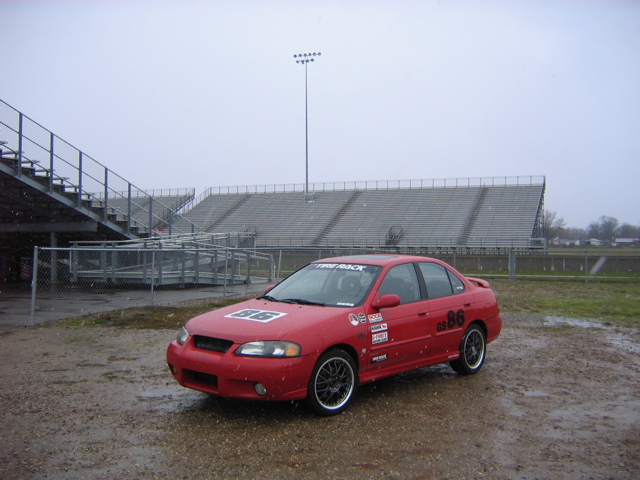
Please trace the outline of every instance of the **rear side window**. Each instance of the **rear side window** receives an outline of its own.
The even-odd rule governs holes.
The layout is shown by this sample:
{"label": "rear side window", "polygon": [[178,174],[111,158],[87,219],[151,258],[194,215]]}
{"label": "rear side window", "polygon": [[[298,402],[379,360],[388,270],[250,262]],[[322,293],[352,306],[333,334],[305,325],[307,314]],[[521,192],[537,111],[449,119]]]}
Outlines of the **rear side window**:
{"label": "rear side window", "polygon": [[462,281],[454,274],[449,270],[446,270],[447,272],[452,285],[454,294],[462,293],[465,289],[465,287]]}
{"label": "rear side window", "polygon": [[458,277],[441,265],[434,263],[423,262],[418,264],[426,285],[428,298],[438,298],[452,295],[460,293],[464,291],[464,284]]}

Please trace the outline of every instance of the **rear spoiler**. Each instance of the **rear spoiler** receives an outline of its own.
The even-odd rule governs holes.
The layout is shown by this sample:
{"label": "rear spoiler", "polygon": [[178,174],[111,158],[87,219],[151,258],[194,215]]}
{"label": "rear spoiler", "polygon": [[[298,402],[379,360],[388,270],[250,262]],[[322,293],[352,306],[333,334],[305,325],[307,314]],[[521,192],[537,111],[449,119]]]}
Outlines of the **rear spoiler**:
{"label": "rear spoiler", "polygon": [[490,284],[489,282],[485,280],[472,277],[466,277],[468,280],[481,287],[486,288],[490,288]]}

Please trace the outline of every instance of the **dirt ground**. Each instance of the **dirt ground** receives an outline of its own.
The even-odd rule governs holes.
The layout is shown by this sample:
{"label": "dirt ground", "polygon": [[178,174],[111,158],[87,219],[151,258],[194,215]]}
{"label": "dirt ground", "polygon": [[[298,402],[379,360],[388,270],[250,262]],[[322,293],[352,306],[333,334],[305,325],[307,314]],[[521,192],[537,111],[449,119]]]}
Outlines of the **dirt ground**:
{"label": "dirt ground", "polygon": [[243,402],[218,399],[180,387],[170,376],[164,358],[166,346],[176,331],[48,326],[24,328],[0,335],[2,357],[0,425],[0,479],[13,479],[232,478],[413,479],[637,479],[640,466],[640,333],[539,316],[505,315],[503,335],[489,347],[484,369],[474,377],[458,377],[446,365],[426,368],[362,387],[354,404],[340,417],[322,418],[312,415],[302,403]]}

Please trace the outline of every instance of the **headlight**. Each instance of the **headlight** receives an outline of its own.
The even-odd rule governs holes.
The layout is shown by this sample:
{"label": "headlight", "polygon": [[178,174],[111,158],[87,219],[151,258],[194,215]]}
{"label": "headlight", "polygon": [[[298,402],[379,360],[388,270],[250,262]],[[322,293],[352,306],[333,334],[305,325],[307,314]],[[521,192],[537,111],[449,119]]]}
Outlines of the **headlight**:
{"label": "headlight", "polygon": [[183,326],[180,330],[176,338],[177,343],[181,345],[183,345],[186,341],[189,335],[187,329]]}
{"label": "headlight", "polygon": [[249,342],[242,345],[237,349],[236,354],[246,356],[271,357],[281,358],[288,357],[296,357],[300,355],[301,349],[300,345],[291,342],[279,341],[256,341],[254,342]]}

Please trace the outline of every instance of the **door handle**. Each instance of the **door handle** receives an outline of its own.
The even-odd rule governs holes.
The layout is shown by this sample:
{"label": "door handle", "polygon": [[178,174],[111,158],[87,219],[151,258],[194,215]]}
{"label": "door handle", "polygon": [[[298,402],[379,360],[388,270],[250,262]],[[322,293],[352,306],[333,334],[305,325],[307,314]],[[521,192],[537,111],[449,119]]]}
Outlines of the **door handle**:
{"label": "door handle", "polygon": [[427,310],[420,310],[422,311],[418,311],[418,315],[420,316],[424,316],[429,315],[429,311]]}

